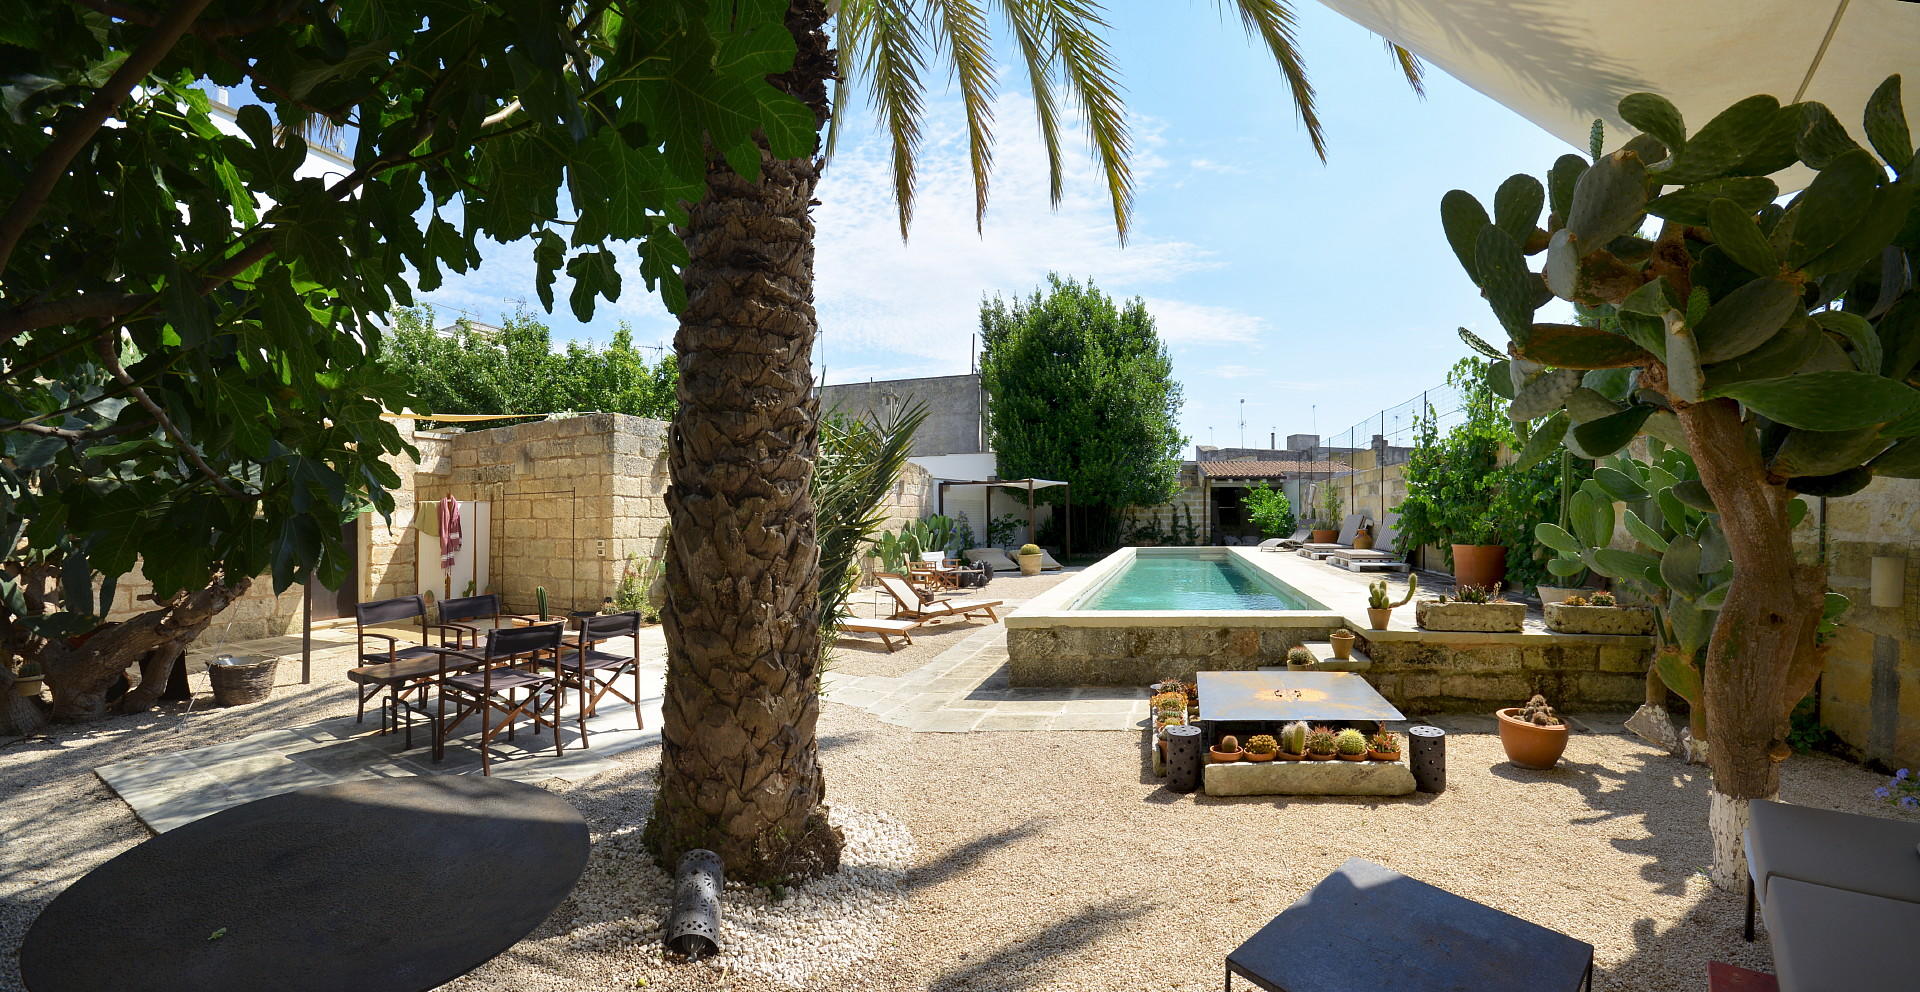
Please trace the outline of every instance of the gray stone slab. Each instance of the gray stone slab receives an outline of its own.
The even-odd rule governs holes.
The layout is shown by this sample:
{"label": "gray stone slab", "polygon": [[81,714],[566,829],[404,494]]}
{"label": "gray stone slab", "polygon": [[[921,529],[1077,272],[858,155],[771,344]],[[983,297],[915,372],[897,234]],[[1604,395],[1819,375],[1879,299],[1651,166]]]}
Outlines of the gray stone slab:
{"label": "gray stone slab", "polygon": [[1405,762],[1291,761],[1274,760],[1266,762],[1209,763],[1203,773],[1205,793],[1212,796],[1289,795],[1338,795],[1393,796],[1410,794],[1415,791],[1414,777]]}
{"label": "gray stone slab", "polygon": [[982,732],[1033,732],[1050,730],[1054,715],[992,712],[984,716],[973,729]]}
{"label": "gray stone slab", "polygon": [[1064,701],[1056,700],[1022,700],[1016,699],[994,703],[993,712],[1000,714],[1054,715],[1064,711]]}
{"label": "gray stone slab", "polygon": [[1070,712],[1053,718],[1047,729],[1051,731],[1137,731],[1136,723],[1124,714],[1093,714]]}
{"label": "gray stone slab", "polygon": [[961,733],[973,731],[986,714],[980,711],[945,710],[937,712],[916,714],[904,725],[916,732],[951,733]]}

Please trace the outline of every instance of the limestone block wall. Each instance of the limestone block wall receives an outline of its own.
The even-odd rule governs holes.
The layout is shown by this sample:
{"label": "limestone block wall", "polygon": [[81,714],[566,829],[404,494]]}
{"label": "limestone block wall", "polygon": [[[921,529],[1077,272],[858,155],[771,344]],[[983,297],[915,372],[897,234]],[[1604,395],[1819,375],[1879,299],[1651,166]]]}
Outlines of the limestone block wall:
{"label": "limestone block wall", "polygon": [[1542,635],[1508,635],[1476,639],[1472,636],[1423,634],[1420,638],[1368,640],[1362,630],[1359,647],[1374,661],[1366,677],[1382,694],[1405,712],[1490,711],[1524,703],[1532,694],[1544,694],[1556,707],[1570,711],[1632,710],[1642,701],[1649,654],[1646,638],[1587,639]]}
{"label": "limestone block wall", "polygon": [[1205,543],[1210,541],[1210,513],[1205,492],[1201,485],[1197,467],[1193,464],[1182,465],[1179,477],[1180,491],[1170,503],[1154,506],[1125,508],[1121,513],[1123,544],[1133,543],[1129,536],[1136,528],[1152,523],[1162,535],[1171,535],[1176,525],[1189,523],[1198,530],[1199,540]]}
{"label": "limestone block wall", "polygon": [[[1882,761],[1894,766],[1920,768],[1920,480],[1882,478],[1854,497],[1826,500],[1823,522],[1817,500],[1815,510],[1795,533],[1797,549],[1808,558],[1820,554],[1823,532],[1831,587],[1849,597],[1853,604],[1838,635],[1830,643],[1819,695],[1821,721],[1865,759]],[[1904,558],[1904,595],[1898,607],[1873,607],[1869,601],[1871,560],[1878,555]]]}
{"label": "limestone block wall", "polygon": [[[196,642],[199,646],[214,646],[230,642],[297,633],[302,613],[302,587],[294,586],[277,596],[273,593],[270,575],[255,579],[247,592],[216,617]],[[117,582],[109,620],[121,621],[154,608],[154,604],[143,598],[152,593],[152,585],[137,569]]]}
{"label": "limestone block wall", "polygon": [[363,515],[359,522],[359,554],[358,599],[362,601],[384,599],[418,592],[416,513],[421,485],[450,471],[452,446],[457,435],[417,430],[413,421],[399,421],[401,434],[408,437],[419,451],[418,460],[394,455],[393,466],[402,483],[392,493],[395,505],[390,521],[373,512]]}

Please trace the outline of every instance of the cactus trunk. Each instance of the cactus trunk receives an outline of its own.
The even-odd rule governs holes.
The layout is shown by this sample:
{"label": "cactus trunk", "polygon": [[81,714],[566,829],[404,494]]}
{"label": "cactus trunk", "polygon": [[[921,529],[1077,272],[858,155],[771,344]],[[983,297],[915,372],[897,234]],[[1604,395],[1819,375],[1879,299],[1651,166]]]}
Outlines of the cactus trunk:
{"label": "cactus trunk", "polygon": [[1792,706],[1810,690],[1819,673],[1820,660],[1812,642],[1825,591],[1825,567],[1795,562],[1786,506],[1791,496],[1783,486],[1758,484],[1767,475],[1734,403],[1724,399],[1677,406],[1705,487],[1718,510],[1734,564],[1733,578],[1711,639],[1705,673],[1705,705],[1715,795],[1710,827],[1715,845],[1712,878],[1724,890],[1738,886],[1746,870],[1737,824],[1744,822],[1747,802],[1778,795],[1780,760],[1790,753],[1786,740]]}

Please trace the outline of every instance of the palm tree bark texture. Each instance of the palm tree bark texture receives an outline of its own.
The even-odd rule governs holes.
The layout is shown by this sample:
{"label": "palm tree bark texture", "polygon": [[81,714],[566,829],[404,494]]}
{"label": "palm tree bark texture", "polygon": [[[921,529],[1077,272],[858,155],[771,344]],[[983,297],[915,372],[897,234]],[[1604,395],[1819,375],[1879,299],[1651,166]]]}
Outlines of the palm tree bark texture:
{"label": "palm tree bark texture", "polygon": [[[660,783],[647,838],[663,864],[671,866],[687,849],[706,848],[722,856],[729,879],[771,881],[837,870],[841,840],[826,821],[824,780],[817,756],[819,633],[818,552],[810,487],[818,445],[817,404],[812,395],[811,351],[817,328],[813,300],[813,197],[821,166],[819,158],[777,159],[763,152],[759,183],[737,176],[717,154],[710,160],[707,198],[693,207],[683,236],[691,257],[683,273],[688,295],[675,340],[681,368],[678,408],[669,442],[671,536],[667,558],[668,598],[662,614],[668,650]],[[824,0],[792,0],[785,19],[798,47],[794,68],[770,80],[814,110],[817,125],[825,125],[829,106],[826,84],[837,70],[823,27],[828,15]]]}

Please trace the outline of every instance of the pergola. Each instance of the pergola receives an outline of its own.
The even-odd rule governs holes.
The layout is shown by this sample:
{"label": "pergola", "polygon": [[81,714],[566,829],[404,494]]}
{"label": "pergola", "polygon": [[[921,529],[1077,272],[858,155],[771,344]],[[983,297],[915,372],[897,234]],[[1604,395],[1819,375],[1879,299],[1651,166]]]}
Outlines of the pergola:
{"label": "pergola", "polygon": [[938,485],[936,511],[944,514],[944,496],[948,487],[986,487],[986,517],[992,521],[991,502],[993,487],[1025,488],[1029,535],[1037,538],[1034,516],[1034,494],[1037,489],[1057,486],[1069,488],[1065,499],[1066,513],[1064,527],[1063,558],[1071,558],[1071,502],[1070,483],[1065,481],[1030,478],[1015,480],[941,481]]}

